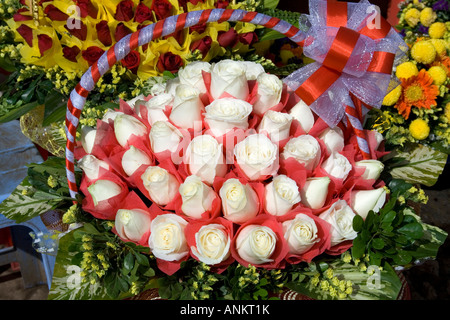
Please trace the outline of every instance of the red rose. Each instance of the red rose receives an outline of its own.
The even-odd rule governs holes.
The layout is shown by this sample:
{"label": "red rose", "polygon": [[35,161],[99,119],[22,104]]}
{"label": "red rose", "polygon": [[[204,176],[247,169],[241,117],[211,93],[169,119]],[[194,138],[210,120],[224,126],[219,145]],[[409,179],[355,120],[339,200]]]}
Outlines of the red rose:
{"label": "red rose", "polygon": [[215,3],[216,8],[222,9],[226,9],[229,4],[229,1],[227,0],[218,0],[216,4]]}
{"label": "red rose", "polygon": [[28,26],[24,24],[21,25],[21,26],[17,28],[17,32],[21,35],[30,47],[33,45],[33,34],[32,29]]}
{"label": "red rose", "polygon": [[202,53],[202,57],[206,57],[205,56],[208,52],[211,46],[212,42],[212,38],[209,36],[205,36],[205,37],[196,41],[192,43],[190,48],[192,52],[193,51],[198,50]]}
{"label": "red rose", "polygon": [[96,62],[101,56],[104,52],[104,50],[96,46],[91,46],[82,52],[82,57],[87,61],[90,66]]}
{"label": "red rose", "polygon": [[41,34],[37,36],[38,40],[38,46],[40,51],[41,57],[44,53],[44,52],[51,48],[53,43],[51,37],[45,34]]}
{"label": "red rose", "polygon": [[154,0],[151,7],[151,10],[154,11],[157,18],[159,20],[169,17],[171,14],[172,7],[173,7],[171,3],[170,3],[166,0]]}
{"label": "red rose", "polygon": [[187,2],[193,3],[191,4],[196,5],[200,2],[203,3],[206,1],[202,0],[190,0]]}
{"label": "red rose", "polygon": [[135,20],[136,22],[141,23],[148,20],[151,21],[152,17],[153,17],[151,9],[144,4],[140,2],[136,9]]}
{"label": "red rose", "polygon": [[131,70],[134,72],[135,72],[138,67],[140,63],[140,54],[136,51],[132,51],[124,57],[121,61],[122,65]]}
{"label": "red rose", "polygon": [[108,28],[108,24],[106,20],[103,20],[96,24],[96,29],[98,38],[102,43],[102,44],[106,46],[110,46],[112,44],[112,40],[109,27]]}
{"label": "red rose", "polygon": [[[65,25],[65,29],[69,31],[70,34],[74,36],[83,41],[85,41],[87,36],[87,27],[83,22],[78,20],[73,23],[76,25],[70,28],[69,28],[67,24]],[[77,26],[79,25],[80,27]]]}
{"label": "red rose", "polygon": [[204,24],[199,24],[189,27],[190,32],[194,32],[195,31],[200,34],[203,34],[201,33],[205,32],[207,26],[206,23],[202,23]]}
{"label": "red rose", "polygon": [[64,47],[63,50],[63,56],[70,61],[75,62],[77,62],[76,56],[79,54],[81,50],[76,46],[72,46],[74,47]]}
{"label": "red rose", "polygon": [[115,40],[118,41],[127,35],[133,32],[122,23],[119,23],[116,28],[115,33]]}
{"label": "red rose", "polygon": [[183,62],[180,56],[177,55],[170,52],[167,52],[159,56],[157,66],[160,72],[167,71],[174,73],[178,72],[179,68],[183,66]]}
{"label": "red rose", "polygon": [[97,18],[98,9],[96,8],[90,0],[77,0],[76,2],[78,7],[80,8],[80,13],[82,18],[84,18],[88,15],[93,18]]}
{"label": "red rose", "polygon": [[133,1],[129,0],[124,0],[119,3],[116,8],[116,12],[115,16],[116,20],[121,21],[128,21],[132,19],[134,15],[133,10],[134,5]]}
{"label": "red rose", "polygon": [[255,32],[251,32],[247,33],[239,34],[239,41],[244,44],[247,45],[251,45],[258,41],[258,38]]}
{"label": "red rose", "polygon": [[231,28],[227,31],[220,31],[218,34],[217,40],[218,40],[220,46],[224,47],[228,47],[232,48],[233,47],[237,44],[239,39],[237,33],[234,28]]}
{"label": "red rose", "polygon": [[44,10],[44,12],[51,20],[58,21],[66,21],[69,17],[69,16],[61,11],[53,5],[51,4],[48,4]]}

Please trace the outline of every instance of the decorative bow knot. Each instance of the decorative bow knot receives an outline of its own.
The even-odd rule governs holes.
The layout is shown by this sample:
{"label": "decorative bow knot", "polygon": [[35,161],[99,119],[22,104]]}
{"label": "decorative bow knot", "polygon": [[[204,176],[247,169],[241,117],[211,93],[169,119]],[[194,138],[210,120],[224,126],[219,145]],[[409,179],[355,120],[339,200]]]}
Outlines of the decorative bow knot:
{"label": "decorative bow knot", "polygon": [[363,117],[367,110],[374,107],[380,108],[384,97],[388,90],[391,83],[391,74],[394,62],[399,56],[404,54],[406,46],[401,37],[368,1],[362,1],[358,3],[351,3],[321,0],[310,0],[310,15],[306,17],[309,26],[303,45],[304,54],[316,61],[291,74],[284,81],[307,105],[331,127],[336,126],[342,120],[353,129],[357,137],[359,148],[364,158],[370,158],[370,151],[364,131],[362,127]]}

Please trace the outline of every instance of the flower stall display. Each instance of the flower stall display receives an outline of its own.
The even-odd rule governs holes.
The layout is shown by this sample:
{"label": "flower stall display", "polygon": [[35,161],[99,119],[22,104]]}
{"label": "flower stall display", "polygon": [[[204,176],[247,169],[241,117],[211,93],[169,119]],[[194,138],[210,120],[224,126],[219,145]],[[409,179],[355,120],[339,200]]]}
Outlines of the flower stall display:
{"label": "flower stall display", "polygon": [[[424,259],[434,258],[447,235],[443,230],[423,223],[409,203],[420,201],[421,191],[404,179],[392,178],[383,161],[388,153],[383,136],[377,131],[362,128],[368,109],[381,107],[382,98],[392,85],[391,71],[403,54],[404,41],[382,18],[378,27],[369,27],[373,7],[366,1],[354,4],[332,1],[310,0],[310,14],[303,17],[300,29],[283,20],[259,12],[225,8],[195,10],[158,17],[155,10],[152,14],[158,20],[124,37],[95,60],[68,96],[65,124],[66,148],[64,157],[51,157],[43,163],[30,165],[27,178],[0,206],[7,217],[19,222],[52,210],[61,214],[65,229],[55,233],[58,238],[58,250],[49,299],[137,299],[151,290],[164,299],[283,299],[298,295],[312,299],[400,299],[403,284],[400,271]],[[301,51],[312,62],[281,79],[268,67],[251,59],[232,59],[227,56],[185,62],[165,77],[150,77],[143,91],[120,97],[118,104],[84,122],[80,116],[103,76],[130,54],[153,46],[173,34],[187,35],[185,30],[205,25],[208,37],[218,30],[209,26],[232,22],[256,30],[256,24],[272,30],[265,34],[285,56],[278,63],[288,66]],[[120,1],[116,8],[115,19],[133,21],[132,1]],[[230,29],[221,34],[228,47],[235,48],[248,37],[236,37]],[[169,69],[179,59],[168,55],[157,63]],[[150,66],[142,60],[132,66],[142,70]],[[165,54],[171,51],[160,44],[158,48]],[[86,5],[86,16],[96,8]],[[211,45],[199,42],[199,51]],[[291,39],[277,42],[280,34]],[[185,4],[188,9],[203,2]]]}

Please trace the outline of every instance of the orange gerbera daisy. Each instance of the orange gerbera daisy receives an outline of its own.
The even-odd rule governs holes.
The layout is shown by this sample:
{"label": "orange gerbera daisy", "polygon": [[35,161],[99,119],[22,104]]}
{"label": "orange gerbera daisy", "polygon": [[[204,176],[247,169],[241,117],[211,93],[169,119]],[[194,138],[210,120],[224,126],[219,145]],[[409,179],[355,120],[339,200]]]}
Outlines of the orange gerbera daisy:
{"label": "orange gerbera daisy", "polygon": [[439,94],[439,88],[433,84],[433,78],[423,69],[421,69],[417,76],[413,76],[407,79],[401,79],[402,83],[402,95],[395,107],[404,118],[408,119],[412,107],[423,108],[429,109],[436,104],[436,99]]}

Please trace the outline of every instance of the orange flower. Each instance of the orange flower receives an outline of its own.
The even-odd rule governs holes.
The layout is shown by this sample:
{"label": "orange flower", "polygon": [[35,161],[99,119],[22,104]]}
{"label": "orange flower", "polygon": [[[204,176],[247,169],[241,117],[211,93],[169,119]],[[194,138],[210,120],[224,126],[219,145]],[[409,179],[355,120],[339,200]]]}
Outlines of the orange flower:
{"label": "orange flower", "polygon": [[439,66],[443,68],[446,72],[447,76],[450,77],[450,57],[446,56],[441,56],[441,57],[431,64],[431,66]]}
{"label": "orange flower", "polygon": [[413,76],[407,79],[401,79],[402,83],[403,93],[395,107],[404,118],[408,119],[412,107],[429,109],[436,104],[436,99],[439,94],[439,88],[433,84],[433,79],[423,68],[417,76]]}

